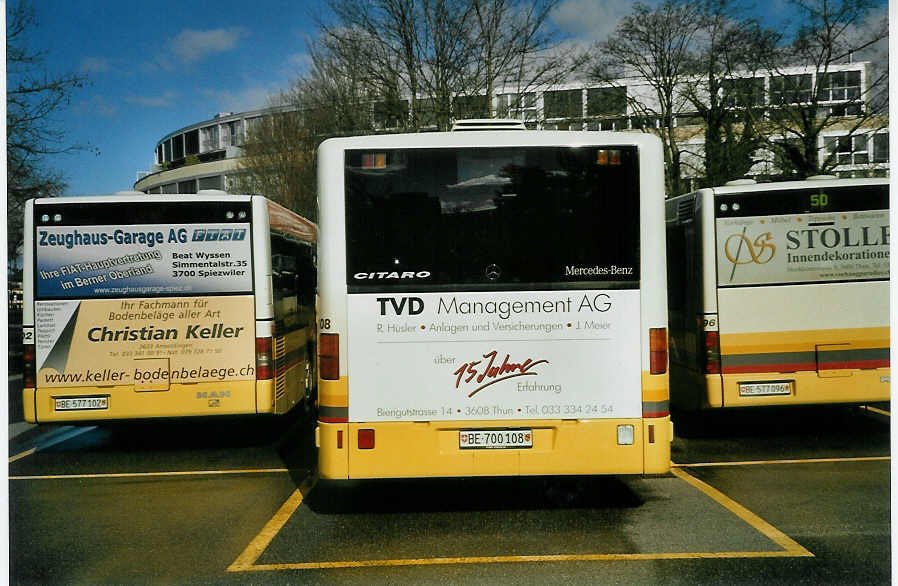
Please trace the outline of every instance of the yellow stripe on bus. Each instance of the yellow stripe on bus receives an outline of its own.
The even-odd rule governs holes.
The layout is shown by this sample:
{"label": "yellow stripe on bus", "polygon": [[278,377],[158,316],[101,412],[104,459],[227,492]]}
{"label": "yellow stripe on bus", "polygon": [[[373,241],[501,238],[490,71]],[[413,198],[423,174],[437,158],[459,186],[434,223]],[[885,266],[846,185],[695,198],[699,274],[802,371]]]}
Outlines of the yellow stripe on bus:
{"label": "yellow stripe on bus", "polygon": [[720,342],[722,349],[729,354],[746,354],[775,351],[781,352],[813,350],[817,345],[848,344],[854,349],[889,348],[890,333],[888,327],[873,327],[869,328],[830,329],[787,331],[776,331],[756,333],[720,333]]}
{"label": "yellow stripe on bus", "polygon": [[348,407],[348,378],[344,376],[337,380],[319,380],[318,391],[318,395],[319,405],[333,407]]}

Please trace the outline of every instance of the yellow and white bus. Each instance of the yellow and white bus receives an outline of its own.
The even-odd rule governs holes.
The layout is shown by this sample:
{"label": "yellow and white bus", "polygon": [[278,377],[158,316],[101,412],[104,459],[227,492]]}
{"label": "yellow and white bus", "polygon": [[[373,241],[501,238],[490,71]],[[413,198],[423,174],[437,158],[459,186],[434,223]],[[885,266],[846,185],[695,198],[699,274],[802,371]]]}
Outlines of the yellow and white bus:
{"label": "yellow and white bus", "polygon": [[588,132],[534,132],[523,130],[481,131],[342,138],[325,141],[319,149],[319,421],[316,433],[321,479],[339,479],[515,475],[634,474],[668,472],[672,431],[668,411],[663,166],[659,140],[647,135]]}
{"label": "yellow and white bus", "polygon": [[874,402],[889,400],[889,180],[819,178],[806,181],[757,184],[748,179],[670,199],[666,205],[670,326],[671,399],[674,407],[685,411],[709,408],[767,405]]}
{"label": "yellow and white bus", "polygon": [[286,412],[303,399],[313,400],[315,373],[315,224],[260,196],[237,196],[219,192],[194,195],[124,195],[37,199],[27,202],[25,217],[23,337],[25,346],[24,403],[26,421],[39,423]]}

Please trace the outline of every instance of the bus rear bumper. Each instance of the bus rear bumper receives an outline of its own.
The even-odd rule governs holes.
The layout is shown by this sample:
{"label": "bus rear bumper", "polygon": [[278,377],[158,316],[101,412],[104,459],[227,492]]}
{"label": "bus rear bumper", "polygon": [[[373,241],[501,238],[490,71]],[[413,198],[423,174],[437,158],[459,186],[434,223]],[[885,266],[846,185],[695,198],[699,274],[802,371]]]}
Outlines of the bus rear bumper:
{"label": "bus rear bumper", "polygon": [[[710,402],[711,406],[738,407],[769,405],[797,405],[876,402],[890,400],[890,368],[878,368],[876,369],[848,369],[822,372],[812,371],[785,373],[743,373],[722,375],[722,405],[718,402]],[[776,389],[771,383],[790,383],[791,391],[787,394],[750,394],[746,391],[750,388],[757,392],[765,383],[772,388],[771,392]],[[718,381],[716,386],[720,391],[721,385]],[[715,376],[719,381],[721,376]],[[714,387],[708,385],[709,390]]]}
{"label": "bus rear bumper", "polygon": [[[319,449],[319,477],[327,479],[548,475],[650,474],[664,474],[670,470],[670,443],[673,431],[669,416],[649,419],[607,419],[491,421],[380,422],[376,423],[319,423],[316,433],[316,443]],[[473,429],[532,430],[532,448],[481,449],[460,447],[459,431]],[[359,448],[359,430],[369,435],[373,433],[373,449]]]}
{"label": "bus rear bumper", "polygon": [[[31,389],[24,389],[23,393],[25,420],[32,423],[95,421],[192,416],[205,416],[251,414],[257,413],[257,382],[252,380],[241,380],[175,385],[164,391],[135,391],[131,385],[100,387],[58,387]],[[78,403],[57,401],[65,399],[99,399],[79,408]],[[270,381],[260,381],[261,386],[271,386]]]}

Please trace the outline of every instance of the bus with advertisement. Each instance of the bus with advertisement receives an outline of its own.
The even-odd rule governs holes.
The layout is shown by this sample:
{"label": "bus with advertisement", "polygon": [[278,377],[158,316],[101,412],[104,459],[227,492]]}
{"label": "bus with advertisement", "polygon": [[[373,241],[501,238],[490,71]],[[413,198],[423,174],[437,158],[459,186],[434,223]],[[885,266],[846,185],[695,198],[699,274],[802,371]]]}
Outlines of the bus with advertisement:
{"label": "bus with advertisement", "polygon": [[889,179],[840,179],[821,177],[808,180],[758,184],[751,180],[738,180],[721,187],[704,189],[666,201],[669,306],[671,401],[675,409],[687,412],[708,408],[888,401],[890,388],[889,335]]}
{"label": "bus with advertisement", "polygon": [[35,199],[27,202],[25,213],[23,342],[25,347],[24,398],[25,420],[32,423],[94,421],[284,413],[303,401],[315,401],[315,306],[317,225],[264,197],[207,192],[194,195],[117,195]]}
{"label": "bus with advertisement", "polygon": [[319,226],[319,406],[316,439],[321,479],[666,473],[669,469],[672,431],[668,410],[666,280],[663,232],[663,159],[659,139],[650,135],[592,132],[480,131],[338,138],[325,141],[318,150]]}

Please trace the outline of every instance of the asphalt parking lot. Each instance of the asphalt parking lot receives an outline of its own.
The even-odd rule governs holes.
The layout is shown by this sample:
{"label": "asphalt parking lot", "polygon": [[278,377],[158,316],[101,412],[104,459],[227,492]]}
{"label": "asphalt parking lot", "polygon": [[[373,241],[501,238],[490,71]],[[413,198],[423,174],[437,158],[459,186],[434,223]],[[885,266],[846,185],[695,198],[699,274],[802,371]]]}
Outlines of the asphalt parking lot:
{"label": "asphalt parking lot", "polygon": [[673,472],[658,477],[510,478],[383,481],[334,486],[316,479],[311,419],[300,417],[280,421],[145,425],[117,429],[62,426],[19,435],[10,442],[11,582],[16,584],[79,583],[510,583],[662,583],[669,584],[889,583],[891,576],[889,406],[879,405],[879,413],[848,407],[723,414],[684,431],[673,441]]}

